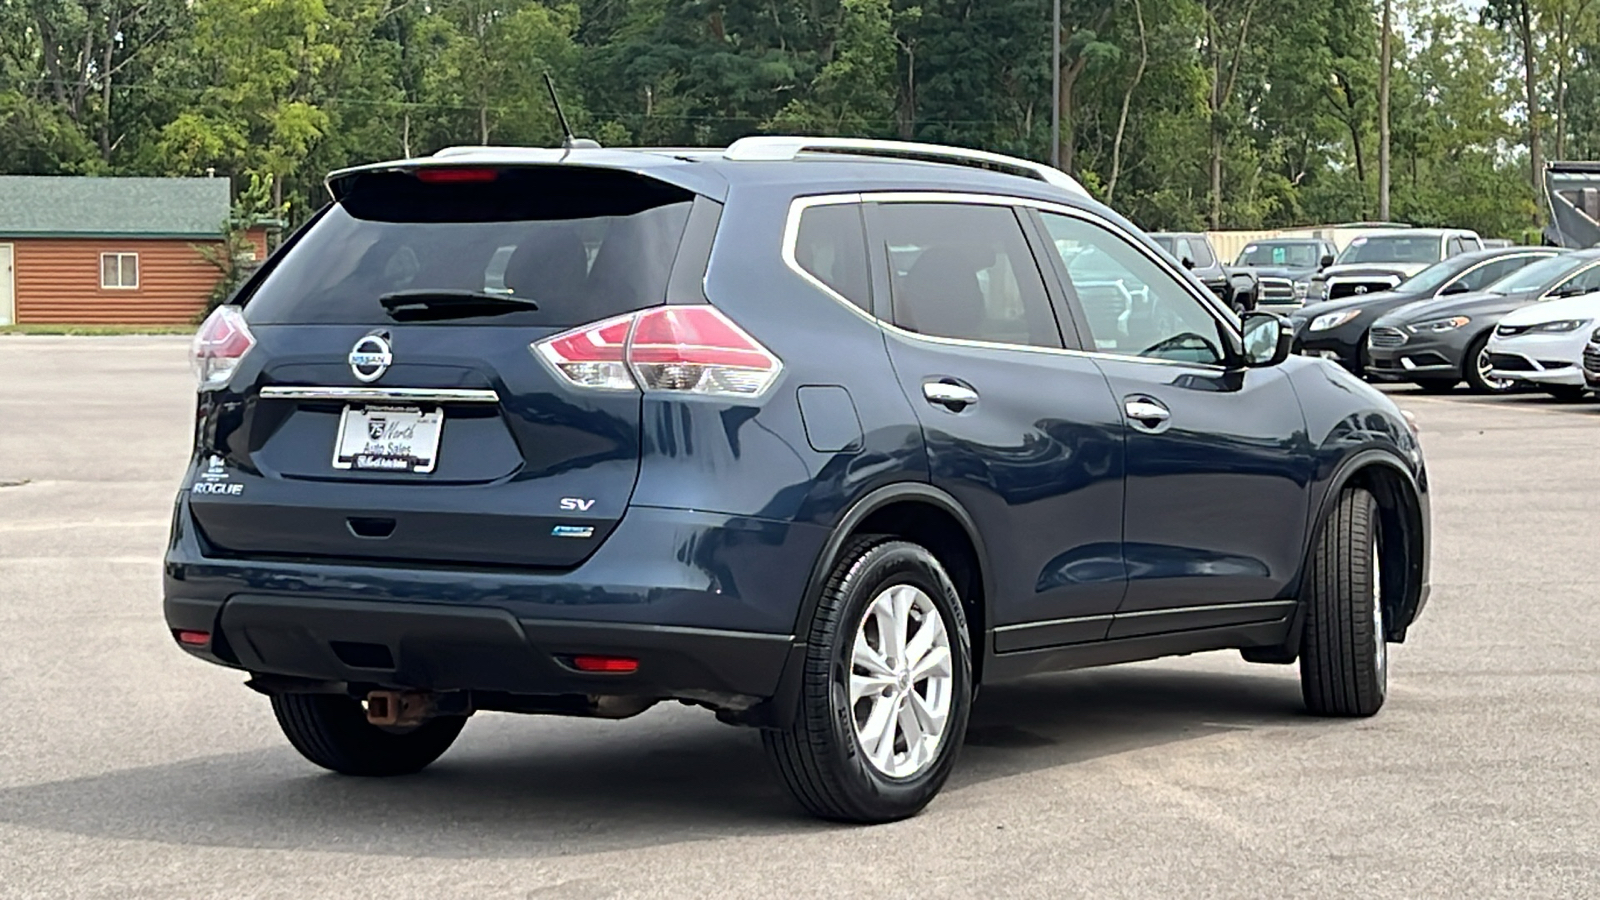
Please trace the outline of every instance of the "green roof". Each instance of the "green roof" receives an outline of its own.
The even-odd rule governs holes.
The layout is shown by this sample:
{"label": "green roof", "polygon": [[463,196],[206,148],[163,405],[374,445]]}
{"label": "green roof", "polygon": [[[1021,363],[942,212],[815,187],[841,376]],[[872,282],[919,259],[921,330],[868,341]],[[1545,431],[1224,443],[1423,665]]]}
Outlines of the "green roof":
{"label": "green roof", "polygon": [[225,178],[143,178],[40,176],[0,176],[0,237],[94,237],[98,236],[206,238],[218,236],[228,218],[230,207],[229,181]]}

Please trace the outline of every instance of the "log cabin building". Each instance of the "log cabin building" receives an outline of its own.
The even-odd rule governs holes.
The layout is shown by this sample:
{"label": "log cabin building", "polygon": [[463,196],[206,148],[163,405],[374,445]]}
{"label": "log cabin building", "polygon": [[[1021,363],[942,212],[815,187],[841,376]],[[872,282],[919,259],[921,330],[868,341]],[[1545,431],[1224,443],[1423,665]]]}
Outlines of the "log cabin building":
{"label": "log cabin building", "polygon": [[[138,178],[47,176],[0,176],[0,324],[183,324],[195,321],[222,274],[196,248],[220,245],[230,210],[230,184],[226,178]],[[267,253],[265,227],[249,232],[257,260]]]}

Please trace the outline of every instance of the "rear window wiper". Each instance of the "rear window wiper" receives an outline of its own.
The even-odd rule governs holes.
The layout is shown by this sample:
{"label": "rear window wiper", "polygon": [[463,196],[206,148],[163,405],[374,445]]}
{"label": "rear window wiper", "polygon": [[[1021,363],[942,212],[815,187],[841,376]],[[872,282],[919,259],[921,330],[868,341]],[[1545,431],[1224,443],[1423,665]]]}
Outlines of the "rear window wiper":
{"label": "rear window wiper", "polygon": [[511,295],[467,290],[441,289],[416,289],[391,292],[379,296],[379,302],[395,320],[430,320],[500,315],[512,312],[537,310],[539,306],[534,300]]}

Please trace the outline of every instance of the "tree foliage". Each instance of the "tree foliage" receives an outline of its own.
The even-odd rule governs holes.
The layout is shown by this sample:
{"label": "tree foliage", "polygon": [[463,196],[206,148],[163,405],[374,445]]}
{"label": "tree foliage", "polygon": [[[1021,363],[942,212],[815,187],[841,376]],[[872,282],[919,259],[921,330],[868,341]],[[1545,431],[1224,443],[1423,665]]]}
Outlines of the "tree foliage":
{"label": "tree foliage", "polygon": [[[299,221],[322,203],[324,173],[356,162],[423,154],[463,142],[552,145],[561,137],[541,81],[549,72],[578,131],[611,144],[718,146],[752,133],[791,132],[938,141],[1049,160],[1052,81],[1060,77],[1063,166],[1147,228],[1268,227],[1369,218],[1377,213],[1378,11],[1374,0],[1063,0],[1062,70],[1052,72],[1049,0],[12,0],[0,4],[0,170],[15,173],[186,175],[214,172]],[[1397,0],[1391,91],[1392,204],[1396,217],[1422,224],[1462,224],[1492,235],[1521,234],[1539,215],[1529,158],[1540,152],[1582,157],[1600,150],[1600,0],[1490,0],[1476,16],[1445,0]]]}

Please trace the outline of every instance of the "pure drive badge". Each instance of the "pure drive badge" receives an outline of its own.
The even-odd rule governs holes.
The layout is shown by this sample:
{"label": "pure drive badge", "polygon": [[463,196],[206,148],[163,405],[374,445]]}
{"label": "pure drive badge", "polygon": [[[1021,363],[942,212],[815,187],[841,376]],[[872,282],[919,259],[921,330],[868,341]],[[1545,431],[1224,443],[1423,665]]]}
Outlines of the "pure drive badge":
{"label": "pure drive badge", "polygon": [[369,334],[357,341],[349,354],[348,361],[355,378],[365,383],[375,382],[387,371],[393,360],[391,344],[385,336],[380,334]]}

